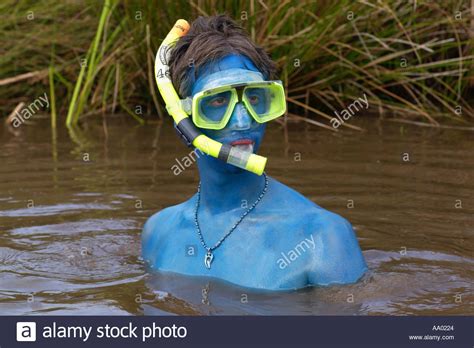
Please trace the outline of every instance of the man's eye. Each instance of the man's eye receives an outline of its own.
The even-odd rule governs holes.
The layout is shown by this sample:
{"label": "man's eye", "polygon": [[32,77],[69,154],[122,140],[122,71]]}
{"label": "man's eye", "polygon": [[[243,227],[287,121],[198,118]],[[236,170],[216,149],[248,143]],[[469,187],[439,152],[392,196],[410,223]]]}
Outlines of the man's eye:
{"label": "man's eye", "polygon": [[258,104],[259,100],[259,97],[255,95],[254,96],[250,96],[249,99],[250,103],[254,105],[257,104]]}
{"label": "man's eye", "polygon": [[219,107],[223,106],[227,104],[227,98],[223,97],[217,97],[213,99],[209,102],[209,104],[214,107]]}

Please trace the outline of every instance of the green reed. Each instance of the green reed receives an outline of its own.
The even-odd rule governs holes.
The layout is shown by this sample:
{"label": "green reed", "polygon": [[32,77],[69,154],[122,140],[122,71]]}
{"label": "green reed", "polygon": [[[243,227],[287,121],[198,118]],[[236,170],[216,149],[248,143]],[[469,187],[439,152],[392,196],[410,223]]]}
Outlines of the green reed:
{"label": "green reed", "polygon": [[[0,85],[2,89],[0,108],[5,116],[19,103],[40,94],[48,83],[55,83],[57,113],[60,122],[74,125],[84,116],[97,114],[128,113],[141,123],[144,114],[164,116],[163,102],[156,90],[153,74],[154,55],[162,39],[178,18],[192,19],[199,15],[227,13],[242,24],[257,43],[265,48],[277,63],[288,92],[289,114],[285,121],[307,121],[313,124],[327,126],[335,111],[340,110],[365,93],[372,111],[388,117],[434,126],[449,123],[461,124],[470,122],[474,116],[471,99],[474,75],[473,33],[470,29],[473,11],[468,0],[428,1],[380,0],[376,1],[286,0],[245,1],[217,0],[106,1],[102,4],[93,1],[59,2],[48,0],[39,3],[32,0],[12,1],[0,3],[1,21]],[[50,69],[51,45],[55,45],[53,65]],[[33,76],[24,79],[20,75],[31,72]],[[10,82],[14,76],[20,76],[17,81]],[[26,17],[32,12],[34,19]]]}

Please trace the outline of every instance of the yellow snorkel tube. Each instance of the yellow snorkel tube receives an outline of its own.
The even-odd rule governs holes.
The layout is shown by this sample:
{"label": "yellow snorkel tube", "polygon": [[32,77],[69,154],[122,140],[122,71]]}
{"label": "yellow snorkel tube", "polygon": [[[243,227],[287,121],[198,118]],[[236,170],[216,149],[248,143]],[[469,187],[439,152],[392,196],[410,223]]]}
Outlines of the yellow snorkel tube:
{"label": "yellow snorkel tube", "polygon": [[263,173],[266,164],[267,158],[255,154],[251,152],[243,151],[235,147],[218,142],[206,136],[199,131],[182,107],[180,99],[171,81],[170,76],[168,63],[171,49],[179,38],[185,35],[189,29],[189,23],[185,20],[179,19],[163,41],[157,52],[155,60],[155,73],[156,83],[166,105],[166,109],[175,122],[176,128],[180,134],[187,142],[203,152],[225,162],[259,175]]}

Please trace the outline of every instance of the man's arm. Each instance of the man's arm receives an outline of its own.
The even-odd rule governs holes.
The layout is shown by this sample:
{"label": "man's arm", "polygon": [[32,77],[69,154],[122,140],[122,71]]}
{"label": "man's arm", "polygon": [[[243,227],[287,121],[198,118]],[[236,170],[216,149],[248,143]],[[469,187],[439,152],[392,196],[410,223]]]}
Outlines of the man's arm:
{"label": "man's arm", "polygon": [[336,214],[325,211],[325,215],[317,217],[317,224],[321,227],[314,233],[315,247],[311,257],[311,264],[309,268],[308,280],[310,284],[317,285],[343,284],[356,282],[368,269],[363,256],[356,237],[351,225],[347,220]]}

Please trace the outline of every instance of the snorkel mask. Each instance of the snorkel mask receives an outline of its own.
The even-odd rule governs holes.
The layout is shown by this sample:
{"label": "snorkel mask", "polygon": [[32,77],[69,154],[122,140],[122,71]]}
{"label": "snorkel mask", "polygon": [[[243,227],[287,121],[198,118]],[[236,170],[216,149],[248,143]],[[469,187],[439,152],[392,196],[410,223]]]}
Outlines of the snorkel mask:
{"label": "snorkel mask", "polygon": [[[223,129],[229,121],[237,103],[242,102],[253,119],[259,123],[264,123],[283,115],[286,111],[285,93],[281,81],[257,81],[239,84],[230,84],[204,90],[192,96],[181,101],[171,81],[168,63],[171,49],[179,38],[185,35],[189,29],[189,25],[187,21],[179,19],[164,40],[158,50],[155,61],[155,76],[157,85],[166,105],[166,109],[175,122],[175,127],[182,138],[188,145],[192,145],[203,152],[227,163],[260,175],[263,173],[266,164],[267,158],[255,154],[227,144],[223,144],[212,139],[201,133],[196,127],[216,130]],[[192,119],[188,116],[192,114]]]}

